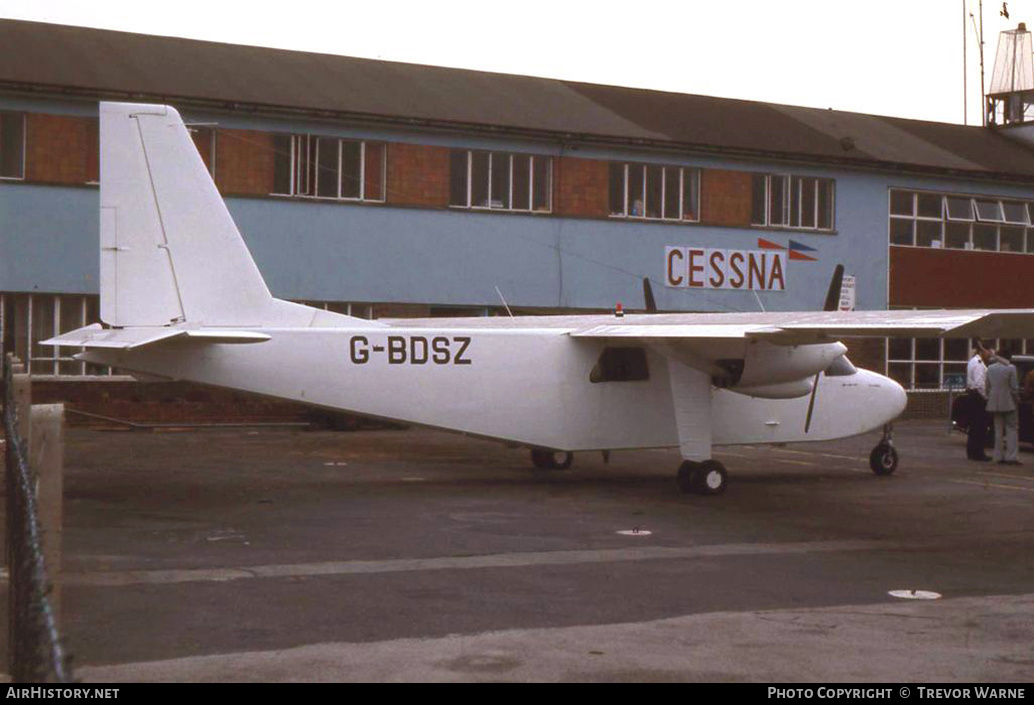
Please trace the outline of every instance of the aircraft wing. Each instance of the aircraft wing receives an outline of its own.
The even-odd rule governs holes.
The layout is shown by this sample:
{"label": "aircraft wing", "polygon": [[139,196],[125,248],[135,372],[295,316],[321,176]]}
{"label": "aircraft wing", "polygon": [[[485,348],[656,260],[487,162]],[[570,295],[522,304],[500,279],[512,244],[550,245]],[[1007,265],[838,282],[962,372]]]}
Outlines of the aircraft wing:
{"label": "aircraft wing", "polygon": [[93,324],[41,342],[41,345],[130,350],[174,339],[211,343],[234,344],[263,342],[270,339],[269,335],[248,331],[217,329],[192,329],[157,327],[106,329],[99,324]]}
{"label": "aircraft wing", "polygon": [[976,338],[1034,338],[1034,309],[995,310],[880,311],[734,314],[663,314],[644,316],[632,316],[574,330],[569,334],[573,337],[604,338],[727,340],[754,338],[781,345],[794,345],[831,342],[843,338],[857,337]]}

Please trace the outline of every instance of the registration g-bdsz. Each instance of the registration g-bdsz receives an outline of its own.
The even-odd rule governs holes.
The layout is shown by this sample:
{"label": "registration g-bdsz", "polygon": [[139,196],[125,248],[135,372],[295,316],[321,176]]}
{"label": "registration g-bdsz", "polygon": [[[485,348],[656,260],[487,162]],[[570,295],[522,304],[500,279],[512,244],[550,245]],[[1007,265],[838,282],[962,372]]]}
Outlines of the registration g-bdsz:
{"label": "registration g-bdsz", "polygon": [[470,336],[457,336],[389,335],[383,341],[373,340],[363,335],[351,336],[349,345],[351,362],[358,365],[366,364],[379,357],[385,358],[390,365],[472,365]]}

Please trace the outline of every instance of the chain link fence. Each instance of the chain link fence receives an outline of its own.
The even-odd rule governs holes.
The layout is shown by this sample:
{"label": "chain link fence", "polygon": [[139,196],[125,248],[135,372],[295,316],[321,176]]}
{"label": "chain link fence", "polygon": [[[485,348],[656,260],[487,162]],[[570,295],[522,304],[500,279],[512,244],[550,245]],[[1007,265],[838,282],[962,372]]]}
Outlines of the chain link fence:
{"label": "chain link fence", "polygon": [[51,587],[44,561],[36,499],[36,477],[28,462],[28,450],[18,431],[18,413],[30,413],[29,409],[18,409],[14,398],[13,357],[6,355],[3,364],[4,401],[3,420],[5,436],[6,552],[9,575],[9,656],[12,683],[71,683],[73,679],[68,656],[62,645],[49,595]]}

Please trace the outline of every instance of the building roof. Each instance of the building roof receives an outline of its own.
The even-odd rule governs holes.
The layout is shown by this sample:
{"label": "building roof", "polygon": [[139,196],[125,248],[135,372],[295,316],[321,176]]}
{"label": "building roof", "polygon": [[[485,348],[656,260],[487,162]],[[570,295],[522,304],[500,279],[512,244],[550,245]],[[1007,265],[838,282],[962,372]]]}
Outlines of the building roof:
{"label": "building roof", "polygon": [[437,127],[527,134],[578,141],[650,146],[706,152],[1025,181],[1034,181],[1034,150],[992,129],[837,111],[402,63],[12,20],[0,20],[0,89],[69,93],[77,96],[126,98],[277,112],[299,112],[342,118],[425,124]]}

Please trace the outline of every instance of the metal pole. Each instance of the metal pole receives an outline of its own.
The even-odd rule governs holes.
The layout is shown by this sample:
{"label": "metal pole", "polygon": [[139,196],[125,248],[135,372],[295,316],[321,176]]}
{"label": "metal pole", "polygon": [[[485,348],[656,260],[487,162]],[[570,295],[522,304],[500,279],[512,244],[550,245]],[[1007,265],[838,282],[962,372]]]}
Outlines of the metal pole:
{"label": "metal pole", "polygon": [[964,125],[968,125],[968,107],[967,102],[968,98],[967,79],[967,46],[966,7],[966,0],[962,0],[962,24],[963,46],[963,89]]}
{"label": "metal pole", "polygon": [[981,68],[981,103],[982,125],[986,127],[987,123],[987,112],[985,102],[985,85],[984,62],[984,44],[982,0],[979,0],[979,13],[980,17],[979,30],[980,70]]}

